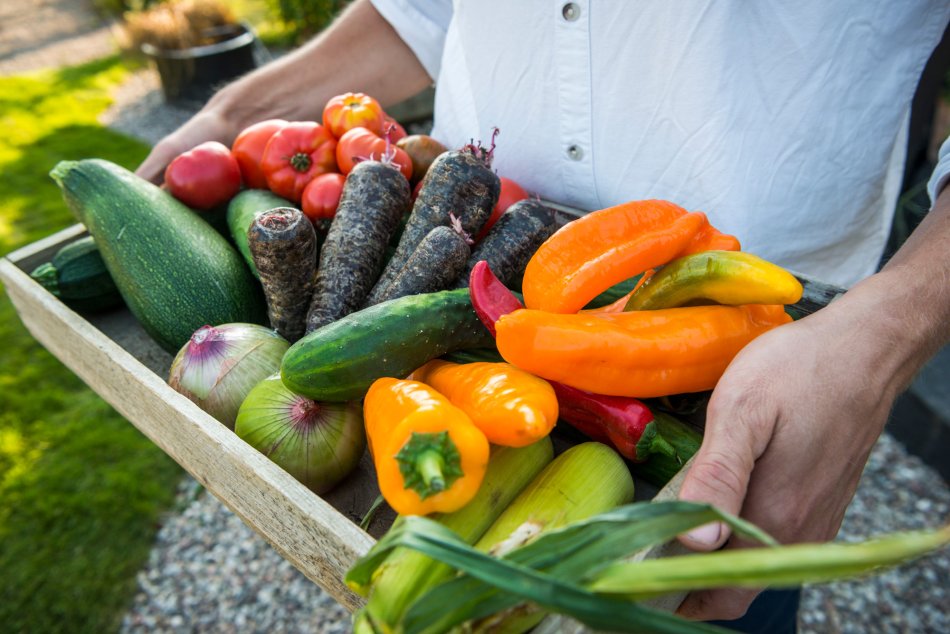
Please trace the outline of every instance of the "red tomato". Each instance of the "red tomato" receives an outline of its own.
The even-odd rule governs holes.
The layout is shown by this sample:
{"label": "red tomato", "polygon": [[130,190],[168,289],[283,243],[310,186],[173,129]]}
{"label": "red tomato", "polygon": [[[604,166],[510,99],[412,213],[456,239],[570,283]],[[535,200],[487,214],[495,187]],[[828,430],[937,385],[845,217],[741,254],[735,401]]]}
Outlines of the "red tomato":
{"label": "red tomato", "polygon": [[343,188],[346,177],[342,174],[336,173],[326,173],[318,176],[308,183],[302,193],[302,212],[313,222],[323,219],[330,219],[334,217],[341,198]]}
{"label": "red tomato", "polygon": [[327,103],[324,109],[322,117],[323,124],[338,140],[346,132],[356,127],[364,127],[377,134],[382,134],[385,115],[381,106],[375,99],[362,93],[346,93],[332,98]]}
{"label": "red tomato", "polygon": [[406,130],[396,121],[386,115],[384,122],[382,135],[384,136],[389,129],[390,142],[394,144],[407,136]]}
{"label": "red tomato", "polygon": [[505,177],[500,177],[501,187],[498,201],[493,209],[492,213],[485,226],[475,239],[477,241],[484,237],[497,220],[510,206],[516,202],[529,198],[528,193],[519,185],[514,181]]}
{"label": "red tomato", "polygon": [[175,158],[167,167],[164,174],[164,181],[172,195],[190,207],[201,210],[208,210],[228,202],[241,188],[241,173],[238,163],[226,146],[218,142],[210,141],[201,144]]}
{"label": "red tomato", "polygon": [[335,153],[337,142],[323,126],[314,122],[291,122],[275,133],[265,147],[261,165],[269,189],[274,193],[295,202],[300,202],[303,189],[312,179],[321,174],[336,171]]}
{"label": "red tomato", "polygon": [[244,183],[251,188],[267,188],[266,177],[260,167],[261,160],[267,143],[276,131],[287,125],[287,121],[279,119],[271,119],[254,124],[244,129],[237,137],[232,145],[231,152],[239,164]]}
{"label": "red tomato", "polygon": [[[338,167],[342,173],[347,174],[351,171],[356,162],[363,160],[383,160],[387,149],[387,141],[364,128],[355,128],[342,135],[336,148],[336,156]],[[412,162],[408,154],[394,145],[390,143],[391,162],[396,165],[406,178],[410,180],[412,173]]]}
{"label": "red tomato", "polygon": [[412,191],[411,197],[413,204],[417,198],[422,187],[422,182],[421,180],[417,182]]}

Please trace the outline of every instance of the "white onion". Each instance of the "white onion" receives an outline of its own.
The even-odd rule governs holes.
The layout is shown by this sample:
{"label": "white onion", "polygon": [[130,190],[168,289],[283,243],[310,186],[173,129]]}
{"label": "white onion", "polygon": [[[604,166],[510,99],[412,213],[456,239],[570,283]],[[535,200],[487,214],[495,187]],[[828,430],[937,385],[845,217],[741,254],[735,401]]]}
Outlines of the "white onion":
{"label": "white onion", "polygon": [[272,330],[255,324],[231,323],[218,326],[201,326],[177,354],[172,364],[168,381],[171,387],[194,402],[205,411],[230,428],[234,428],[236,416],[242,402],[255,385],[278,370],[283,355],[289,346],[288,342]]}

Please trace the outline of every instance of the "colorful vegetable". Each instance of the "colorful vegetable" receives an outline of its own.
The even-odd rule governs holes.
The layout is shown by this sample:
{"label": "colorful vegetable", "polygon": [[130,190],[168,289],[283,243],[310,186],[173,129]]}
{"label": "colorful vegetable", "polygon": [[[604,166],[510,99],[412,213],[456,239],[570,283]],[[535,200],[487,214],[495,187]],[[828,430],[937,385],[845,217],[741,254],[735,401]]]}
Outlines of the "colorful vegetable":
{"label": "colorful vegetable", "polygon": [[348,131],[357,127],[365,128],[378,135],[384,132],[385,113],[380,105],[374,98],[362,93],[346,93],[332,98],[325,105],[322,115],[323,126],[335,137],[339,139]]}
{"label": "colorful vegetable", "polygon": [[292,207],[291,202],[263,189],[247,189],[239,193],[229,202],[226,217],[229,232],[238,250],[243,257],[254,276],[259,278],[259,274],[254,264],[248,243],[248,231],[256,216],[270,209]]}
{"label": "colorful vegetable", "polygon": [[648,279],[630,298],[624,310],[649,310],[690,305],[698,303],[713,303],[736,306],[747,304],[793,304],[802,297],[802,285],[795,277],[782,268],[751,254],[734,251],[704,251],[674,260]]}
{"label": "colorful vegetable", "polygon": [[279,368],[281,358],[289,346],[288,342],[272,330],[255,324],[232,324],[215,326],[203,325],[179,351],[171,365],[168,382],[172,388],[194,402],[206,412],[233,430],[240,406],[252,388],[265,378],[274,374]]}
{"label": "colorful vegetable", "polygon": [[632,398],[594,394],[559,383],[552,383],[553,388],[561,405],[562,418],[591,439],[603,442],[613,447],[625,457],[635,462],[643,462],[656,453],[676,457],[675,449],[660,435],[651,410],[642,402]]}
{"label": "colorful vegetable", "polygon": [[608,314],[561,314],[525,309],[502,316],[496,323],[498,349],[506,361],[544,378],[584,390],[602,394],[643,398],[712,389],[734,356],[755,337],[791,320],[780,305],[749,305],[745,306],[700,306]]}
{"label": "colorful vegetable", "polygon": [[314,286],[313,282],[317,256],[317,240],[313,226],[300,210],[284,207],[269,210],[260,214],[254,219],[248,232],[249,247],[261,281],[267,303],[270,324],[278,333],[292,343],[301,338],[305,331],[307,314]]}
{"label": "colorful vegetable", "polygon": [[242,181],[240,167],[228,148],[217,141],[207,141],[174,158],[165,169],[164,182],[173,196],[190,207],[204,211],[226,204],[240,189]]}
{"label": "colorful vegetable", "polygon": [[104,262],[97,246],[92,236],[85,236],[66,245],[59,249],[49,262],[42,264],[31,272],[30,276],[73,310],[95,312],[104,311],[122,305],[123,300]]}
{"label": "colorful vegetable", "polygon": [[210,323],[262,323],[265,318],[264,302],[257,285],[238,254],[216,230],[167,192],[112,163],[97,159],[62,161],[50,173],[60,187],[66,202],[95,238],[104,262],[130,310],[149,334],[168,352],[176,353],[200,326]]}
{"label": "colorful vegetable", "polygon": [[346,178],[340,203],[321,250],[314,291],[307,317],[307,332],[311,332],[341,318],[362,306],[383,267],[387,244],[409,207],[409,183],[391,165],[376,161],[363,161]]}
{"label": "colorful vegetable", "polygon": [[381,302],[409,295],[434,292],[447,289],[463,273],[471,252],[467,235],[459,232],[461,228],[440,226],[431,230],[415,250],[401,270],[387,287],[386,291],[377,300]]}
{"label": "colorful vegetable", "polygon": [[320,174],[337,171],[335,151],[338,141],[322,126],[313,122],[291,122],[279,129],[268,142],[261,160],[261,169],[264,173],[268,188],[276,194],[297,203],[301,200],[302,192],[307,183]]}
{"label": "colorful vegetable", "polygon": [[422,134],[413,134],[397,140],[396,146],[407,153],[412,163],[412,184],[415,185],[421,181],[436,158],[447,151],[446,147],[430,136]]}
{"label": "colorful vegetable", "polygon": [[336,150],[336,159],[338,167],[343,174],[349,174],[355,165],[362,161],[369,160],[376,160],[381,161],[385,156],[387,161],[396,166],[408,181],[412,175],[412,162],[408,155],[396,146],[392,144],[390,140],[382,137],[363,127],[357,127],[346,132],[339,140]]}
{"label": "colorful vegetable", "polygon": [[466,286],[471,271],[478,262],[484,260],[505,285],[511,288],[520,289],[527,264],[539,247],[559,228],[553,212],[538,201],[530,200],[523,200],[513,204],[481,241],[477,244],[468,261],[465,272],[458,280],[458,286]]}
{"label": "colorful vegetable", "polygon": [[524,278],[525,305],[529,308],[560,313],[576,312],[605,289],[654,267],[660,266],[681,255],[687,253],[696,235],[707,231],[708,220],[702,212],[687,213],[684,209],[667,201],[648,200],[631,202],[594,212],[571,222],[564,226],[542,245],[528,263]]}
{"label": "colorful vegetable", "polygon": [[325,494],[356,468],[366,446],[362,415],[359,403],[319,403],[292,393],[284,387],[277,375],[261,380],[251,391],[241,405],[235,424],[236,434],[314,492]]}
{"label": "colorful vegetable", "polygon": [[459,219],[462,230],[470,235],[476,235],[485,224],[497,200],[501,183],[490,167],[493,149],[485,150],[479,146],[472,145],[457,151],[447,152],[439,156],[430,167],[394,254],[384,269],[367,300],[367,305],[378,303],[385,294],[388,286],[403,268],[419,244],[432,229],[439,226],[452,226],[454,217]]}
{"label": "colorful vegetable", "polygon": [[[557,398],[560,418],[590,438],[611,445],[627,458],[636,462],[663,457],[680,465],[698,449],[698,444],[681,453],[667,441],[661,428],[655,423],[653,414],[647,406],[635,398],[597,394],[552,381],[551,385]],[[470,279],[470,294],[476,313],[488,329],[494,334],[497,321],[503,316],[523,308],[517,297],[504,287],[485,262],[480,262],[473,270]]]}
{"label": "colorful vegetable", "polygon": [[[553,458],[552,442],[546,438],[524,448],[492,447],[487,470],[478,491],[470,502],[459,510],[449,514],[436,514],[430,517],[468,543],[474,543],[527,485],[531,482]],[[346,581],[350,588],[369,599],[364,609],[354,616],[354,630],[358,632],[392,629],[398,623],[407,607],[427,590],[454,573],[451,567],[408,549],[397,549],[391,553],[372,577],[372,581],[359,582],[348,576]],[[398,518],[394,526],[398,526],[404,519]]]}
{"label": "colorful vegetable", "polygon": [[435,512],[450,512],[458,510],[472,499],[480,486],[488,462],[489,446],[484,434],[474,426],[468,416],[437,391],[419,382],[383,377],[374,382],[367,393],[364,402],[364,418],[367,436],[374,461],[381,493],[392,508],[401,514],[425,515]]}
{"label": "colorful vegetable", "polygon": [[266,177],[261,167],[261,163],[266,145],[274,134],[289,122],[281,119],[270,119],[253,124],[240,132],[232,144],[231,151],[239,166],[245,186],[249,188],[263,189],[267,187]]}
{"label": "colorful vegetable", "polygon": [[458,364],[434,359],[414,372],[413,378],[431,386],[467,414],[475,426],[480,429],[492,444],[519,447],[533,443],[549,434],[558,420],[558,401],[552,386],[545,381],[505,363],[478,363]]}
{"label": "colorful vegetable", "polygon": [[454,350],[490,347],[494,345],[491,337],[475,315],[467,291],[463,289],[403,297],[352,313],[311,333],[290,347],[282,362],[281,373],[284,381],[291,390],[318,400],[331,401],[346,401],[362,398],[373,381],[384,376],[404,377],[430,360]]}
{"label": "colorful vegetable", "polygon": [[306,185],[302,193],[301,207],[304,214],[315,224],[321,221],[332,219],[335,215],[340,202],[346,177],[342,174],[336,173],[326,173],[318,176]]}

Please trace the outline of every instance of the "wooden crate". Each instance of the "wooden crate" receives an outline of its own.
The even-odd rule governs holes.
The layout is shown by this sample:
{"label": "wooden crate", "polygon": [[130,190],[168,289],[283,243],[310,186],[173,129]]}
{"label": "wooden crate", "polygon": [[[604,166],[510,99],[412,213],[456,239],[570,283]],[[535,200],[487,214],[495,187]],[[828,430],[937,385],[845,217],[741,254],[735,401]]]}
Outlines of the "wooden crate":
{"label": "wooden crate", "polygon": [[[358,608],[363,601],[341,582],[346,570],[374,544],[391,523],[393,515],[384,513],[375,518],[367,533],[357,525],[379,492],[370,460],[365,455],[357,472],[325,496],[316,495],[166,383],[172,356],[160,348],[145,332],[126,308],[99,315],[80,315],[63,304],[27,275],[38,265],[49,260],[61,246],[87,234],[82,226],[76,225],[12,253],[0,261],[0,279],[27,329],[38,341],[229,508],[278,550],[280,554],[350,610]],[[656,489],[638,481],[638,499],[656,496]],[[675,497],[676,486],[673,482],[662,491],[660,497]],[[675,597],[667,602],[673,606],[679,602]]]}
{"label": "wooden crate", "polygon": [[[153,341],[126,308],[99,315],[83,316],[71,310],[32,279],[27,273],[46,261],[63,245],[87,234],[79,224],[11,253],[0,261],[0,278],[24,324],[34,337],[104,399],[273,546],[285,558],[352,612],[364,601],[343,585],[343,575],[356,559],[366,553],[393,520],[392,512],[379,514],[366,532],[358,524],[378,494],[371,460],[365,455],[358,470],[330,493],[323,496],[316,495],[166,383],[172,357]],[[804,300],[796,306],[805,314],[827,303],[841,290],[806,281]],[[660,492],[644,482],[637,481],[637,499],[670,499],[675,497],[688,465]],[[639,554],[638,558],[665,556],[685,550],[676,541]],[[558,618],[549,618],[540,631],[581,631],[579,627]],[[672,610],[680,603],[683,595],[670,595],[651,602],[657,608]]]}

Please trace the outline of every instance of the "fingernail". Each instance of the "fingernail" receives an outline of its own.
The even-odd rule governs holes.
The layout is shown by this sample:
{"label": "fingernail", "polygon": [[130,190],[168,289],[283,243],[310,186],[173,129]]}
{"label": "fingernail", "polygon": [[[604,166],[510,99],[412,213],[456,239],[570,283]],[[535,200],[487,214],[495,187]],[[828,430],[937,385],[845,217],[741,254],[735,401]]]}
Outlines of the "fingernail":
{"label": "fingernail", "polygon": [[713,545],[717,543],[720,537],[721,527],[719,522],[713,522],[701,526],[688,532],[685,536],[690,540],[700,544],[709,545]]}

